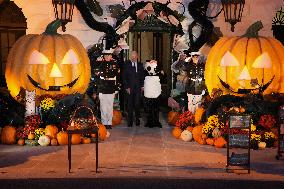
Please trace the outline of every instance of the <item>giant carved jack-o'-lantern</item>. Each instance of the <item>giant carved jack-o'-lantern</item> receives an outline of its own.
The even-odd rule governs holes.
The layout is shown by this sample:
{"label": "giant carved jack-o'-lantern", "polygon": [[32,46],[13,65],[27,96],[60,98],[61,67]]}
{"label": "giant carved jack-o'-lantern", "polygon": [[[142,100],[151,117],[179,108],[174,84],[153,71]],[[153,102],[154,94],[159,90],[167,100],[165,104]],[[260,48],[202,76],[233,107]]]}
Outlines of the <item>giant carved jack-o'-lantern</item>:
{"label": "giant carved jack-o'-lantern", "polygon": [[42,34],[39,35],[35,34],[31,34],[21,37],[13,46],[8,56],[5,74],[7,85],[10,92],[13,97],[17,96],[21,87],[29,91],[36,90],[37,95],[47,94],[54,95],[61,94],[84,93],[88,86],[90,78],[90,63],[85,49],[79,40],[73,36],[68,34],[61,35],[57,33],[57,29],[61,26],[61,20],[55,20],[47,26],[46,31]]}
{"label": "giant carved jack-o'-lantern", "polygon": [[[284,93],[284,73],[283,69],[284,61],[284,46],[277,40],[275,38],[258,36],[258,31],[263,27],[261,22],[259,21],[249,27],[245,35],[238,37],[222,37],[213,47],[208,56],[205,69],[205,81],[210,95],[214,88],[222,89],[225,94],[234,92],[239,94],[254,90],[258,90],[266,94],[274,92]],[[259,84],[257,88],[251,84],[252,79],[257,79]]]}

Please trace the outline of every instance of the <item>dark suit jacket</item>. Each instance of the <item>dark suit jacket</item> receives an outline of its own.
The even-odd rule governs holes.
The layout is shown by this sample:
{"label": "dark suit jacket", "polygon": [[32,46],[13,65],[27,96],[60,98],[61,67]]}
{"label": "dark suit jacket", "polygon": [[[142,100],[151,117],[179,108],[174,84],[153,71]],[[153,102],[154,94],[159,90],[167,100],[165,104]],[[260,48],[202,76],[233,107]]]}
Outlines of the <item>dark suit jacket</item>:
{"label": "dark suit jacket", "polygon": [[144,71],[143,64],[139,62],[137,64],[137,74],[134,66],[132,66],[132,62],[129,60],[128,60],[124,63],[123,72],[123,84],[125,89],[129,88],[132,90],[137,90],[144,86]]}

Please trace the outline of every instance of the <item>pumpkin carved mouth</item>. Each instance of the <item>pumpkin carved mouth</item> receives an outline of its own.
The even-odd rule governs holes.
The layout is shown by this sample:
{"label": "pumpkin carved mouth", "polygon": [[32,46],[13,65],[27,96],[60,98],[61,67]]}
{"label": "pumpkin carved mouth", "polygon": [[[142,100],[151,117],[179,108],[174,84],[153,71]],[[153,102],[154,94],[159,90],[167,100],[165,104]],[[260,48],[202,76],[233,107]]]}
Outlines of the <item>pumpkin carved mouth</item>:
{"label": "pumpkin carved mouth", "polygon": [[80,76],[79,75],[76,79],[65,85],[59,86],[49,86],[49,88],[47,89],[42,88],[40,84],[41,83],[36,82],[34,79],[33,80],[31,76],[27,75],[30,81],[34,86],[35,87],[45,91],[61,91],[59,90],[63,87],[69,87],[69,88],[73,87],[78,80]]}
{"label": "pumpkin carved mouth", "polygon": [[262,85],[257,88],[245,89],[238,89],[238,91],[234,91],[234,90],[229,84],[224,81],[218,76],[219,79],[221,84],[222,84],[223,87],[233,92],[233,93],[242,94],[247,94],[255,90],[259,90],[259,92],[261,92],[265,91],[272,82],[274,80],[275,76],[272,77],[270,81],[269,81],[265,84]]}

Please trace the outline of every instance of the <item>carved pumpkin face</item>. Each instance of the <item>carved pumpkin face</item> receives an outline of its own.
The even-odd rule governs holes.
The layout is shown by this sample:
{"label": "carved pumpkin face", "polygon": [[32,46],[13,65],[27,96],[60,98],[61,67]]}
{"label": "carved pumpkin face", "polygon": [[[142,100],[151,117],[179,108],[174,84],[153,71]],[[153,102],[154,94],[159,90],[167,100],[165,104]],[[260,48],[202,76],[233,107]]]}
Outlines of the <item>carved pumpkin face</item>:
{"label": "carved pumpkin face", "polygon": [[272,80],[272,82],[264,92],[265,95],[274,92],[284,93],[284,78],[283,74],[284,56],[284,48],[280,42],[271,37],[252,36],[248,37],[246,35],[241,37],[222,37],[213,47],[208,56],[205,69],[205,81],[210,95],[214,88],[222,89],[225,94],[232,92],[225,89],[223,83],[229,85],[233,91],[237,91],[240,89],[255,89],[255,86],[251,86],[251,79],[257,79],[259,84],[264,85],[268,83]]}
{"label": "carved pumpkin face", "polygon": [[21,87],[30,91],[35,89],[37,95],[48,94],[54,95],[61,94],[84,93],[88,86],[90,78],[90,65],[88,57],[84,47],[76,38],[70,35],[61,35],[57,34],[53,35],[49,34],[42,34],[40,35],[28,35],[24,36],[17,41],[9,53],[6,69],[6,81],[12,96],[15,97],[19,92]]}

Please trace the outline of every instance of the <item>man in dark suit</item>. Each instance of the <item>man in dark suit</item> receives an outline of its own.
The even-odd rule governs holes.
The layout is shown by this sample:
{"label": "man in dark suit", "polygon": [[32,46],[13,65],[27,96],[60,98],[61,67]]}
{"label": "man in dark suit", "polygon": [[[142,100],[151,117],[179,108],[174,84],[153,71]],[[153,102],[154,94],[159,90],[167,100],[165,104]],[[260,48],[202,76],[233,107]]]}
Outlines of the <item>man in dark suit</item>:
{"label": "man in dark suit", "polygon": [[127,108],[128,118],[127,116],[128,127],[132,127],[133,123],[133,112],[135,109],[135,113],[136,125],[140,125],[140,105],[141,91],[143,90],[144,78],[144,69],[142,63],[138,62],[138,55],[136,51],[132,51],[130,54],[130,60],[127,60],[124,65],[123,74],[123,81],[124,87],[126,91]]}

